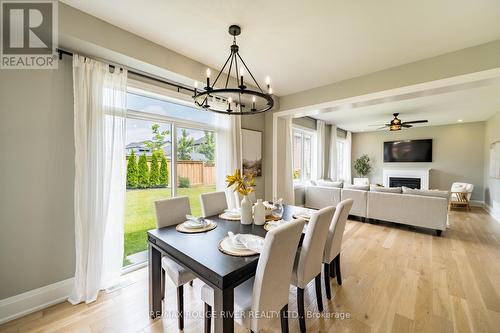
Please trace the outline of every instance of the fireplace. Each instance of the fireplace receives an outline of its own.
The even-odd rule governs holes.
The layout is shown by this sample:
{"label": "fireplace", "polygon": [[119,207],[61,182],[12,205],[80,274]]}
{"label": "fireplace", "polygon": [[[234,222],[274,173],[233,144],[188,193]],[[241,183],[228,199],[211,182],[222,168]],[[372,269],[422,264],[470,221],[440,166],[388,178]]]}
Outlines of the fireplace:
{"label": "fireplace", "polygon": [[383,168],[383,185],[386,187],[392,186],[391,187],[403,186],[425,190],[429,190],[429,185],[430,173],[431,169],[425,168],[403,168],[399,169],[387,168]]}
{"label": "fireplace", "polygon": [[403,186],[408,187],[414,189],[420,189],[421,187],[421,180],[420,178],[400,177],[389,177],[389,186],[392,187],[401,187]]}

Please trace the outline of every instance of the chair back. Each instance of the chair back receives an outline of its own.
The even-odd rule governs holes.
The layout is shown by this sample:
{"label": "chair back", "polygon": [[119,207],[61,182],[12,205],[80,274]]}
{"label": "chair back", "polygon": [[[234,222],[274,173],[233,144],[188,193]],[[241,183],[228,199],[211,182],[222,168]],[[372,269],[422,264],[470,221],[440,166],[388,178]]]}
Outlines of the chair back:
{"label": "chair back", "polygon": [[[266,235],[262,252],[259,258],[253,287],[252,306],[253,313],[265,313],[271,311],[278,311],[288,304],[289,296],[289,288],[295,256],[305,222],[304,220],[297,220],[272,229]],[[263,316],[256,316],[251,323],[251,328],[253,332],[258,332],[264,327],[265,321]]]}
{"label": "chair back", "polygon": [[306,233],[301,248],[297,266],[297,287],[301,288],[305,288],[306,285],[321,272],[322,262],[326,240],[328,235],[328,231],[335,209],[332,205],[321,209],[312,215],[307,227]]}
{"label": "chair back", "polygon": [[470,200],[474,187],[474,185],[473,184],[458,182],[454,182],[451,187],[451,192],[466,192],[467,194],[467,200]]}
{"label": "chair back", "polygon": [[156,220],[156,224],[157,228],[161,228],[169,226],[178,224],[186,221],[186,215],[191,214],[191,210],[189,201],[188,197],[184,196],[183,197],[179,197],[155,201]]}
{"label": "chair back", "polygon": [[218,191],[220,192],[205,193],[200,195],[200,197],[202,212],[203,217],[207,217],[216,215],[220,214],[224,212],[224,210],[228,208],[226,196],[226,191]]}
{"label": "chair back", "polygon": [[330,263],[339,253],[340,255],[342,240],[343,236],[347,219],[350,211],[353,205],[354,201],[353,199],[346,199],[337,204],[333,218],[330,225],[327,239],[325,247],[324,254],[323,263]]}

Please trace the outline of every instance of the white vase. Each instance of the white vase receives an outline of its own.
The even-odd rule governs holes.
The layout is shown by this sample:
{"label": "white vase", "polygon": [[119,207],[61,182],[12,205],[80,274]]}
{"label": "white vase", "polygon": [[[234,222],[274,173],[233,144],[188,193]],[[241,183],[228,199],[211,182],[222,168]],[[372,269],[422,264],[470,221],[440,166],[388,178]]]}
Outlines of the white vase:
{"label": "white vase", "polygon": [[265,217],[266,209],[262,201],[262,199],[258,199],[257,202],[253,208],[254,212],[254,224],[257,225],[261,225],[265,224]]}
{"label": "white vase", "polygon": [[246,224],[244,225],[252,224],[253,222],[252,209],[252,203],[248,200],[247,196],[243,196],[243,198],[241,202],[241,224]]}

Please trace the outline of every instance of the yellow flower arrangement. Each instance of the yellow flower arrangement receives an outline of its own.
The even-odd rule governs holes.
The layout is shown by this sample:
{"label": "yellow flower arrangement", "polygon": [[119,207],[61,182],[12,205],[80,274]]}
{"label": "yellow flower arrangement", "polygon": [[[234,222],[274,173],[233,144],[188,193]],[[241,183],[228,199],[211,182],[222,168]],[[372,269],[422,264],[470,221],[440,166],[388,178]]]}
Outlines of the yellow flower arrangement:
{"label": "yellow flower arrangement", "polygon": [[246,196],[254,191],[255,184],[255,180],[252,173],[242,176],[240,170],[241,169],[237,169],[233,175],[227,175],[226,180],[228,188],[235,185],[234,191],[238,191],[241,195]]}

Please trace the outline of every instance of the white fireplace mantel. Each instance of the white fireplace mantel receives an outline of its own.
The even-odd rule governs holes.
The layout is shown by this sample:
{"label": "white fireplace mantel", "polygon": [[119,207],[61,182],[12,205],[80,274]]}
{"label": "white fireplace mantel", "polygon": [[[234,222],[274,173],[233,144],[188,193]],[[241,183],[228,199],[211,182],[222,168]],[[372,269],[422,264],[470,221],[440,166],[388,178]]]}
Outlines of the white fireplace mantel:
{"label": "white fireplace mantel", "polygon": [[390,177],[419,178],[421,183],[421,189],[425,190],[429,190],[429,183],[430,173],[431,169],[427,168],[414,168],[394,169],[383,169],[383,184],[385,187],[389,187],[389,181]]}

